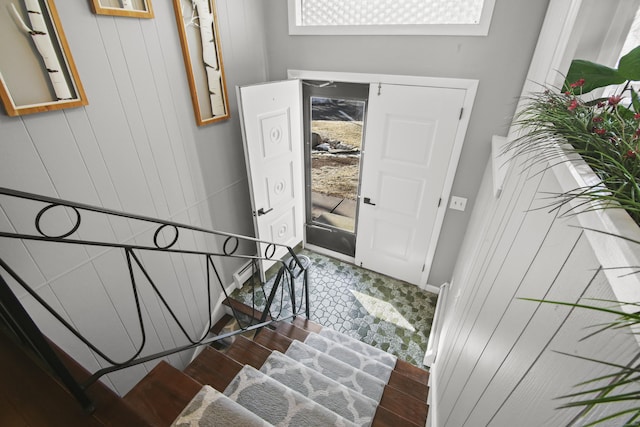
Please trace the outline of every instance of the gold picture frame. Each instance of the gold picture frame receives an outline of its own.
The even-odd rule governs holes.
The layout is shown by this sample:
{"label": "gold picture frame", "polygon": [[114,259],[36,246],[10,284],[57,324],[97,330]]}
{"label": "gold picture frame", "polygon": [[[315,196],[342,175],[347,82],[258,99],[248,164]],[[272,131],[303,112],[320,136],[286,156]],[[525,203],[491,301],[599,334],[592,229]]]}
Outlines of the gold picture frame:
{"label": "gold picture frame", "polygon": [[10,116],[15,116],[87,105],[87,99],[58,16],[53,0],[0,0],[0,38],[3,42],[0,46],[0,96],[6,112]]}
{"label": "gold picture frame", "polygon": [[141,18],[153,18],[154,16],[151,0],[91,0],[91,6],[93,13],[97,14],[128,17]]}
{"label": "gold picture frame", "polygon": [[215,0],[173,0],[177,25],[183,53],[184,62],[190,89],[193,108],[197,125],[201,126],[224,120],[230,117],[225,75],[220,45]]}

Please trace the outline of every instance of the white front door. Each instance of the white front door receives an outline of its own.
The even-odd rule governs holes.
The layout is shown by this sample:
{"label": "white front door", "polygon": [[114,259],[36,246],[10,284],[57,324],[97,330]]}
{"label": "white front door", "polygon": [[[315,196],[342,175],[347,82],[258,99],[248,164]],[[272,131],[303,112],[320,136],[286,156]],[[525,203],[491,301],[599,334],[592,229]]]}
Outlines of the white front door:
{"label": "white front door", "polygon": [[[301,104],[301,84],[299,80],[287,80],[237,88],[243,134],[245,157],[247,168],[256,236],[260,240],[293,247],[303,241],[304,195],[302,164],[302,127]],[[261,255],[275,260],[280,259],[287,255],[286,248],[260,243],[258,247]],[[275,261],[267,261],[262,263],[261,269],[263,274]]]}
{"label": "white front door", "polygon": [[433,232],[459,124],[466,91],[462,89],[395,85],[375,83],[371,85],[366,130],[355,260],[357,265],[415,284],[419,284],[430,244],[437,236]]}

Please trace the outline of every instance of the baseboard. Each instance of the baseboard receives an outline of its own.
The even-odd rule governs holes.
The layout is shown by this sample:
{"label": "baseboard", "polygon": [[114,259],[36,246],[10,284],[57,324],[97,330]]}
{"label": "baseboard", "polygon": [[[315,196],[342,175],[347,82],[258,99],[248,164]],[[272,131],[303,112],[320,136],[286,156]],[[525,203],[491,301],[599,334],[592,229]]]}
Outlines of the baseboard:
{"label": "baseboard", "polygon": [[436,377],[437,379],[437,364],[435,364],[430,368],[429,383],[429,391],[427,400],[427,404],[429,408],[426,422],[425,427],[438,427],[438,416],[437,393],[437,389],[438,387]]}
{"label": "baseboard", "polygon": [[233,274],[233,278],[235,289],[243,288],[241,287],[248,281],[251,276],[253,272],[251,268],[251,261],[246,262],[237,272]]}
{"label": "baseboard", "polygon": [[449,288],[450,284],[446,283],[441,287],[442,293],[438,299],[435,310],[430,334],[428,340],[427,349],[423,360],[423,364],[430,367],[435,361],[439,347],[439,343],[444,321],[445,314],[443,310],[445,309],[446,305]]}
{"label": "baseboard", "polygon": [[437,295],[440,293],[440,287],[432,285],[426,284],[423,289],[428,292],[433,293]]}

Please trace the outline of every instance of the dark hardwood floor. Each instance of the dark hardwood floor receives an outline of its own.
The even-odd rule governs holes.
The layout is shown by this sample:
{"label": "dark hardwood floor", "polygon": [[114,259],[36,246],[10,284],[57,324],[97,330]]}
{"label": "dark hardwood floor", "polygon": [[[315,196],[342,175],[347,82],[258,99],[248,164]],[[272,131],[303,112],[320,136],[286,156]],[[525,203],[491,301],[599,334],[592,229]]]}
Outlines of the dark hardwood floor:
{"label": "dark hardwood floor", "polygon": [[[96,410],[90,414],[84,411],[71,395],[34,359],[32,355],[19,344],[4,330],[0,327],[0,366],[2,366],[2,380],[0,380],[0,426],[15,427],[69,427],[80,426],[84,427],[103,426],[146,426],[150,425],[134,413],[115,393],[100,384],[93,385],[87,391],[96,406]],[[80,374],[78,367],[69,367],[76,374]]]}

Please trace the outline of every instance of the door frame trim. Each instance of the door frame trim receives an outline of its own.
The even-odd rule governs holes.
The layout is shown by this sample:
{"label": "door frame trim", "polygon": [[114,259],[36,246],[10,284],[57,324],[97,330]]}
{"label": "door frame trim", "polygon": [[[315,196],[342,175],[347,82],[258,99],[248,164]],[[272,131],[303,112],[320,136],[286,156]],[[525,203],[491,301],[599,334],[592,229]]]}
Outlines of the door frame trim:
{"label": "door frame trim", "polygon": [[288,69],[287,73],[288,79],[311,80],[329,80],[356,83],[375,83],[459,89],[466,90],[463,106],[463,114],[459,121],[450,160],[441,194],[441,202],[436,214],[433,231],[424,263],[425,267],[418,286],[425,290],[435,254],[447,207],[470,119],[473,106],[477,92],[479,81],[475,79],[467,79],[398,75],[319,71]]}

